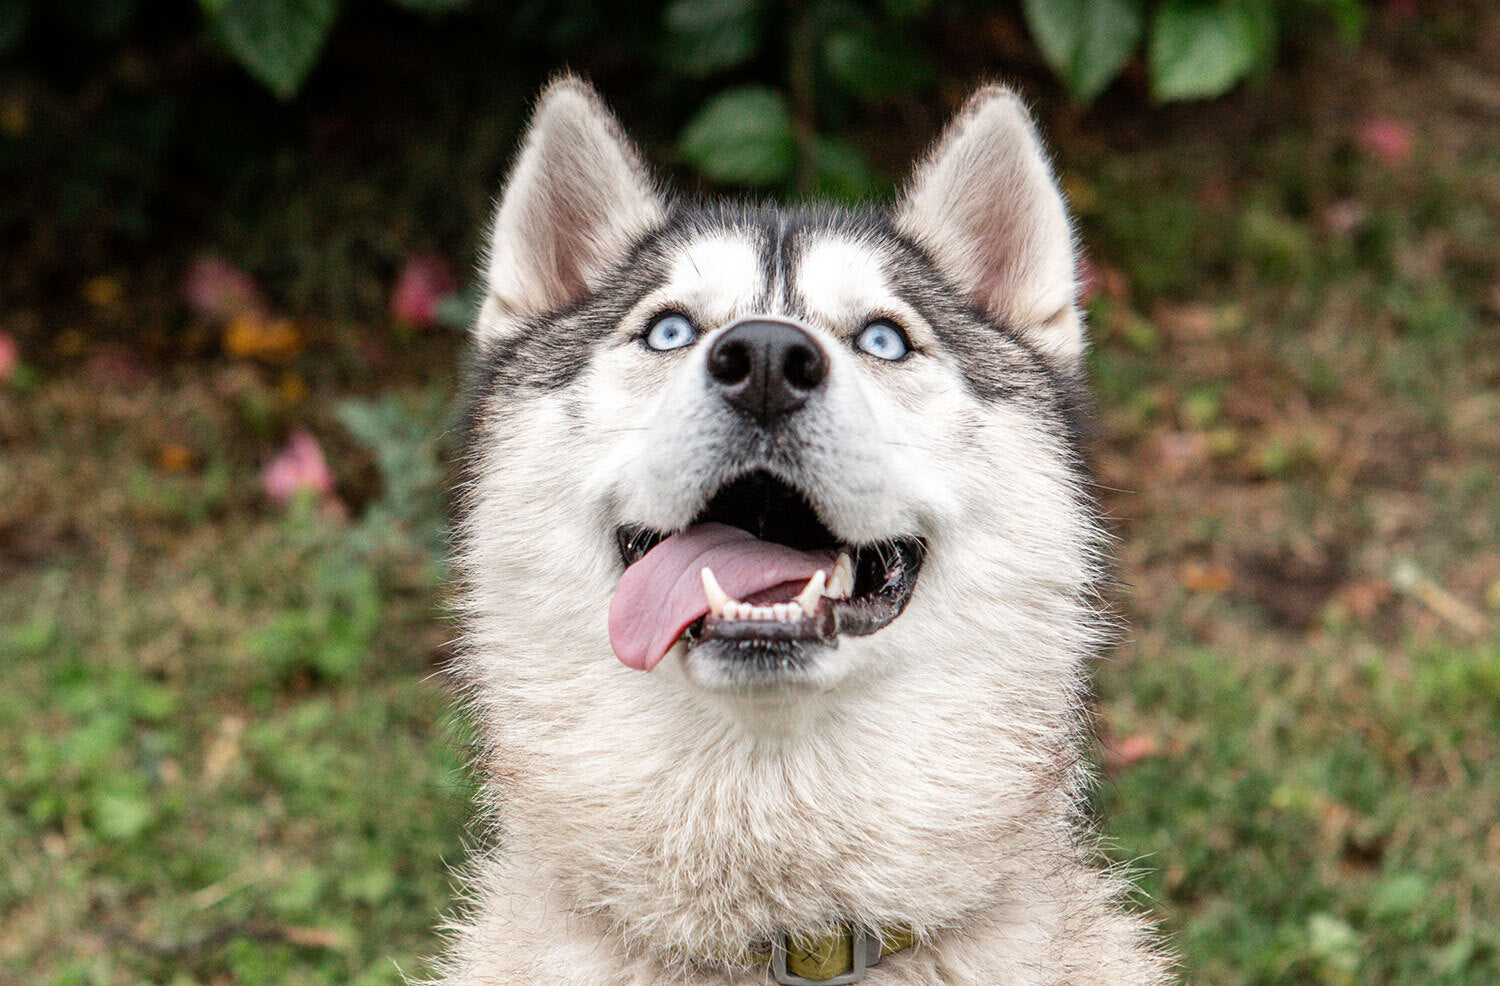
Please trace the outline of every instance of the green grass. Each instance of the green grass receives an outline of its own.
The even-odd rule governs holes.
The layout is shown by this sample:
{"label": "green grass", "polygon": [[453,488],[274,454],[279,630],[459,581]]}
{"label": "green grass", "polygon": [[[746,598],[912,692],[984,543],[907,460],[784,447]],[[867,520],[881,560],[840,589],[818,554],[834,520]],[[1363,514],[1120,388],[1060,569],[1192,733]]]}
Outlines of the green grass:
{"label": "green grass", "polygon": [[[87,471],[91,487],[118,492],[56,503],[50,516],[26,518],[45,539],[52,523],[89,541],[8,576],[0,593],[0,663],[8,670],[0,701],[0,840],[6,877],[0,886],[0,981],[72,983],[397,983],[431,951],[434,919],[452,901],[449,866],[458,862],[473,792],[463,763],[469,743],[452,712],[452,697],[431,675],[442,628],[433,610],[439,573],[428,546],[377,499],[357,524],[304,501],[283,512],[252,508],[255,470],[220,451],[188,478],[142,462],[145,443],[109,441],[122,413],[139,424],[176,411],[196,386],[101,402],[91,390],[61,382],[25,399],[35,442],[0,479],[15,496],[63,452],[87,457],[88,463],[56,463],[60,472]],[[436,432],[432,417],[411,417]]]}
{"label": "green grass", "polygon": [[[1092,302],[1100,486],[1120,539],[1127,640],[1098,670],[1103,775],[1096,801],[1113,857],[1129,864],[1196,984],[1486,984],[1500,981],[1500,343],[1493,244],[1500,241],[1500,135],[1471,125],[1420,48],[1399,64],[1333,54],[1306,78],[1268,87],[1278,124],[1251,147],[1225,123],[1245,105],[1212,108],[1147,148],[1106,140],[1059,147],[1095,260],[1120,272],[1119,286]],[[376,984],[423,972],[438,915],[451,906],[473,795],[453,694],[433,672],[445,654],[436,473],[457,340],[309,325],[310,348],[287,368],[232,361],[199,344],[178,364],[143,368],[123,385],[79,354],[39,360],[0,393],[0,984]],[[311,427],[330,454],[343,508],[269,505],[258,492],[258,470],[294,426]],[[1421,125],[1421,151],[1405,165],[1383,165],[1356,150],[1357,119],[1378,109]],[[1353,201],[1358,220],[1348,233],[1331,232],[1327,216]],[[366,346],[387,354],[372,373]]]}

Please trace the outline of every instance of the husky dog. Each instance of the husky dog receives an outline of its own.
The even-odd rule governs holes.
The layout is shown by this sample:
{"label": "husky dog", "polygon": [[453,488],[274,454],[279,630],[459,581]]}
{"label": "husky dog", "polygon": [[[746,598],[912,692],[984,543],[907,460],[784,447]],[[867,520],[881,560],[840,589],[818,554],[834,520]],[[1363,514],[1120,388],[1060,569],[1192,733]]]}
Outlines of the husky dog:
{"label": "husky dog", "polygon": [[1010,90],[984,87],[968,102],[889,212],[688,204],[663,196],[610,113],[586,84],[564,77],[543,94],[497,211],[478,326],[457,554],[464,653],[457,666],[483,738],[480,768],[498,845],[472,863],[470,899],[439,967],[447,986],[721,986],[778,982],[990,986],[1168,983],[1170,970],[1147,923],[1121,903],[1123,880],[1100,863],[1082,811],[1086,665],[1102,643],[1101,531],[1080,464],[1076,420],[1084,342],[1069,218],[1026,110]]}

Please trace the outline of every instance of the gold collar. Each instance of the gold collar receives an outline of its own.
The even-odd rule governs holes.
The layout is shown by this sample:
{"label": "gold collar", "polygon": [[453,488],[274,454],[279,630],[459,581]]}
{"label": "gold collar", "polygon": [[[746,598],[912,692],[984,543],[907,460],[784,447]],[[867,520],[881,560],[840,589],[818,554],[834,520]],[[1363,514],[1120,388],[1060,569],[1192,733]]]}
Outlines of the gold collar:
{"label": "gold collar", "polygon": [[777,983],[783,986],[838,986],[860,982],[869,968],[879,964],[883,957],[916,945],[917,937],[911,929],[899,926],[873,930],[862,927],[840,924],[819,933],[797,935],[779,934],[768,943],[761,943],[746,949],[743,959],[746,964],[769,965]]}

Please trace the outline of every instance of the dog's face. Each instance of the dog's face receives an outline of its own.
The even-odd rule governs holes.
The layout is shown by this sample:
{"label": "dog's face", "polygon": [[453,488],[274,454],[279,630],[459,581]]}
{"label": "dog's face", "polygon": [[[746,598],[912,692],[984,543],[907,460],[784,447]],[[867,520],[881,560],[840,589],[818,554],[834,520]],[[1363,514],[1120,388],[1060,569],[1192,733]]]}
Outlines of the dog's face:
{"label": "dog's face", "polygon": [[897,670],[962,681],[961,666],[999,651],[1018,664],[1039,634],[1083,639],[1076,613],[1094,578],[1092,517],[1080,488],[1071,416],[1083,346],[1068,222],[1038,141],[1019,102],[1005,90],[983,90],[960,115],[890,214],[670,205],[658,195],[616,124],[586,87],[565,80],[545,95],[505,194],[494,231],[487,300],[480,319],[461,560],[478,646],[470,661],[514,661],[525,678],[655,672],[630,694],[694,693],[755,702],[862,690]]}

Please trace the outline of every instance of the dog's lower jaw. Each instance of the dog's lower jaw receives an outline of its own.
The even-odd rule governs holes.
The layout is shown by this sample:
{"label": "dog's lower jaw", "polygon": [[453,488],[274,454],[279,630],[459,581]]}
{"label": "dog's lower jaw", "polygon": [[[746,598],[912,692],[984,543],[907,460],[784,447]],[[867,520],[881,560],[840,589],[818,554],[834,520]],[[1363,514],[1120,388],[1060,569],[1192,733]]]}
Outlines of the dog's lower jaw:
{"label": "dog's lower jaw", "polygon": [[694,642],[679,640],[662,664],[675,667],[688,686],[731,700],[749,701],[761,712],[766,705],[797,704],[799,695],[822,693],[839,686],[849,672],[848,663],[836,647],[814,644],[744,646],[732,642],[717,640]]}

